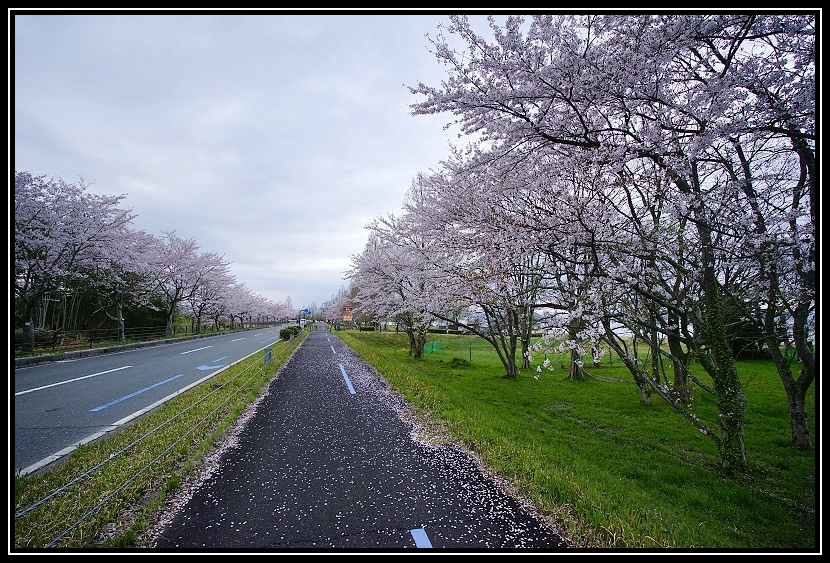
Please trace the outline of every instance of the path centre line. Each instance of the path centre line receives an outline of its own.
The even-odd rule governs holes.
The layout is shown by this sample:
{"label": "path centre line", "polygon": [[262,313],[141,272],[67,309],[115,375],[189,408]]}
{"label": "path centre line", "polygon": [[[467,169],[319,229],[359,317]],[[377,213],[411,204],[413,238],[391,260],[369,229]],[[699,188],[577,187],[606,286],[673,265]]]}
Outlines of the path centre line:
{"label": "path centre line", "polygon": [[423,528],[417,528],[415,529],[409,530],[418,548],[432,548],[432,544]]}
{"label": "path centre line", "polygon": [[73,382],[100,375],[133,367],[128,365],[121,367],[76,378],[47,385],[18,392],[15,393],[15,396],[21,395],[35,391]]}
{"label": "path centre line", "polygon": [[332,344],[331,348],[333,353],[336,354],[336,352]]}
{"label": "path centre line", "polygon": [[356,393],[349,378],[343,365],[342,364],[338,364],[347,385],[351,394],[355,394]]}

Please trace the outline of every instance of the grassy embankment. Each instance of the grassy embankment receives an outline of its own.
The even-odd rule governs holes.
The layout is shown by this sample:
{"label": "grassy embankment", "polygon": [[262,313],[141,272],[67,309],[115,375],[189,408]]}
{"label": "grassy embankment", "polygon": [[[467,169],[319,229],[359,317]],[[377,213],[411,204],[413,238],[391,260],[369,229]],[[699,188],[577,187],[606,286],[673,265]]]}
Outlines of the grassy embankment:
{"label": "grassy embankment", "polygon": [[[430,335],[441,342],[441,348],[417,361],[408,356],[407,338],[401,333],[341,331],[336,333],[375,368],[414,405],[438,423],[500,476],[509,481],[578,546],[597,548],[675,548],[729,550],[816,550],[816,451],[802,452],[791,448],[786,395],[771,361],[739,361],[739,370],[747,402],[745,437],[749,471],[743,477],[727,478],[720,473],[716,445],[655,395],[651,406],[641,406],[632,378],[618,359],[604,358],[599,367],[587,367],[591,376],[580,380],[567,379],[566,358],[551,357],[557,371],[542,373],[537,381],[534,370],[524,370],[516,380],[508,380],[494,350],[480,338],[454,335]],[[711,398],[695,385],[692,404],[699,418],[712,425],[718,415]],[[816,440],[815,384],[807,400],[812,436]],[[705,383],[711,381],[697,365],[691,368]]]}

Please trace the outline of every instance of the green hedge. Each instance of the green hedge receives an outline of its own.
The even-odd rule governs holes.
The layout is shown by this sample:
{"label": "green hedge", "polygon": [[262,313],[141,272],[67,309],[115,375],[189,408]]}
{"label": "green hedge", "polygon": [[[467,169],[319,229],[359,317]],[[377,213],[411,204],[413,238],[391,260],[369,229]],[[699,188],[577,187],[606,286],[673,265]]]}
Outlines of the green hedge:
{"label": "green hedge", "polygon": [[282,328],[279,333],[282,340],[290,340],[292,335],[297,335],[301,333],[303,329],[301,326],[296,325],[292,325],[287,327]]}

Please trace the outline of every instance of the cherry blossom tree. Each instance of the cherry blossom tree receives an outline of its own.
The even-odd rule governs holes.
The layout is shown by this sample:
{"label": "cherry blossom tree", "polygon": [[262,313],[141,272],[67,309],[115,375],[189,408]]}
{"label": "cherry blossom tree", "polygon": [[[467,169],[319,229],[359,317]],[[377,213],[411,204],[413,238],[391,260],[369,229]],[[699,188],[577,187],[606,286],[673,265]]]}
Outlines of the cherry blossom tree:
{"label": "cherry blossom tree", "polygon": [[231,296],[234,290],[235,282],[220,292],[219,292],[215,299],[209,301],[204,313],[212,322],[214,330],[220,330],[224,319],[232,320],[230,312]]}
{"label": "cherry blossom tree", "polygon": [[[724,326],[724,288],[719,251],[723,236],[720,214],[737,197],[751,207],[754,199],[746,171],[753,171],[752,180],[762,176],[743,161],[739,149],[725,150],[730,143],[744,148],[765,145],[795,155],[802,171],[792,195],[798,244],[788,246],[793,261],[806,297],[794,318],[809,319],[812,311],[811,293],[814,210],[814,15],[683,15],[535,16],[526,28],[524,17],[507,17],[503,29],[491,18],[492,43],[475,33],[464,16],[452,16],[449,33],[464,40],[469,48],[463,53],[454,51],[442,36],[433,42],[437,58],[451,70],[440,89],[420,84],[411,90],[428,98],[413,107],[415,114],[453,112],[465,133],[509,149],[557,154],[601,165],[612,174],[656,165],[669,181],[665,197],[688,209],[698,245],[699,267],[695,273],[700,290],[700,309],[695,337],[703,343],[695,355],[713,379],[722,435],[715,438],[726,471],[742,471],[746,463],[743,436],[745,401]],[[813,376],[810,347],[802,343],[803,380],[808,386]],[[755,254],[757,269],[775,259],[763,250]],[[793,340],[808,332],[805,323],[793,322]],[[756,219],[754,232],[763,232]]]}
{"label": "cherry blossom tree", "polygon": [[233,327],[235,319],[239,319],[241,328],[244,328],[246,322],[256,315],[260,307],[263,298],[251,290],[244,282],[240,282],[230,288],[229,294],[227,298],[227,311]]}
{"label": "cherry blossom tree", "polygon": [[296,314],[296,310],[292,305],[290,297],[287,297],[285,301],[279,301],[271,303],[270,311],[269,314],[273,316],[275,320],[283,318],[294,317]]}
{"label": "cherry blossom tree", "polygon": [[98,250],[87,275],[90,285],[94,288],[100,310],[116,324],[119,341],[124,339],[125,326],[124,319],[124,308],[147,305],[151,296],[158,287],[158,282],[154,275],[160,268],[158,261],[161,254],[159,240],[146,232],[124,229],[111,235],[108,247],[103,247]]}
{"label": "cherry blossom tree", "polygon": [[328,323],[338,323],[343,322],[344,309],[347,307],[354,307],[355,303],[351,297],[352,292],[345,287],[341,287],[336,294],[327,301],[322,306],[324,317]]}
{"label": "cherry blossom tree", "polygon": [[15,305],[19,312],[24,335],[24,349],[32,350],[34,343],[34,314],[44,296],[82,278],[96,257],[108,247],[120,231],[130,224],[135,215],[130,210],[118,208],[123,196],[103,196],[87,193],[88,185],[82,180],[75,184],[70,184],[59,178],[48,179],[43,175],[37,175],[24,171],[15,172],[14,192],[15,223],[14,228],[14,285]]}
{"label": "cherry blossom tree", "polygon": [[[509,205],[498,197],[498,190],[489,188],[490,183],[501,181],[488,175],[486,168],[468,168],[448,161],[440,171],[430,175],[420,174],[411,188],[403,205],[406,219],[396,224],[386,223],[391,231],[407,242],[409,251],[418,255],[419,285],[428,291],[421,291],[414,301],[421,304],[415,309],[426,311],[440,319],[458,324],[479,335],[493,345],[505,368],[507,378],[516,378],[519,370],[516,360],[519,343],[522,348],[521,360],[526,360],[534,318],[534,310],[545,272],[544,255],[534,251],[526,237],[517,236],[509,225],[515,219]],[[481,323],[460,320],[454,313],[461,309],[480,314]]]}
{"label": "cherry blossom tree", "polygon": [[202,318],[208,316],[212,308],[217,306],[222,296],[236,283],[234,277],[230,272],[230,264],[224,261],[222,257],[212,253],[205,253],[199,256],[200,277],[194,290],[186,300],[195,321],[194,332],[198,334],[202,332]]}
{"label": "cherry blossom tree", "polygon": [[163,239],[130,228],[134,215],[131,210],[118,208],[123,196],[100,196],[87,193],[88,186],[82,180],[76,184],[27,172],[15,172],[14,287],[16,322],[22,325],[26,350],[34,349],[35,316],[46,318],[46,307],[55,295],[75,293],[91,304],[90,311],[96,308],[116,324],[120,341],[125,337],[124,308],[147,306],[158,299],[163,304],[167,321],[167,333],[171,335],[174,315],[178,313],[192,314],[198,331],[205,316],[212,318],[218,327],[221,318],[239,316],[241,321],[294,316],[289,297],[285,303],[275,303],[250,291],[242,284],[236,284],[228,263],[216,253],[200,253],[195,239],[183,240],[173,232],[166,232]]}
{"label": "cherry blossom tree", "polygon": [[166,231],[162,240],[161,253],[158,270],[155,275],[165,302],[166,324],[166,334],[172,335],[174,317],[178,312],[182,304],[192,297],[196,291],[204,272],[199,251],[199,246],[194,238],[185,240],[177,236],[174,231]]}
{"label": "cherry blossom tree", "polygon": [[429,328],[435,317],[426,310],[424,303],[430,299],[433,288],[430,282],[431,275],[425,270],[423,258],[417,250],[410,245],[412,233],[402,226],[401,221],[392,214],[382,218],[376,218],[368,227],[370,231],[369,239],[362,254],[351,257],[351,268],[346,275],[356,289],[356,310],[374,319],[396,318],[398,328],[402,328],[408,337],[410,346],[409,354],[415,358],[422,358]]}

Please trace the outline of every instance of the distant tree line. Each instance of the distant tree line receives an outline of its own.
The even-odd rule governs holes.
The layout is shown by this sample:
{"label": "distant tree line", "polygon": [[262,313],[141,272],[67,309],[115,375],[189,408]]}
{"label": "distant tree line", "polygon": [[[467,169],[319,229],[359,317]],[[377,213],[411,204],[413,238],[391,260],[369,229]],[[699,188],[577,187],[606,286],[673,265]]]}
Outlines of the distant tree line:
{"label": "distant tree line", "polygon": [[36,330],[77,330],[105,326],[116,327],[121,341],[128,321],[140,326],[160,322],[172,334],[175,315],[184,315],[194,320],[194,331],[201,332],[203,324],[209,323],[218,329],[221,322],[245,324],[253,319],[280,319],[296,315],[290,301],[275,302],[253,292],[230,273],[230,263],[215,253],[201,251],[195,239],[181,239],[174,231],[164,232],[161,238],[130,227],[136,214],[119,206],[124,196],[105,196],[89,193],[83,179],[75,184],[25,171],[16,171],[14,190],[14,330],[21,331],[25,350],[33,349]]}

